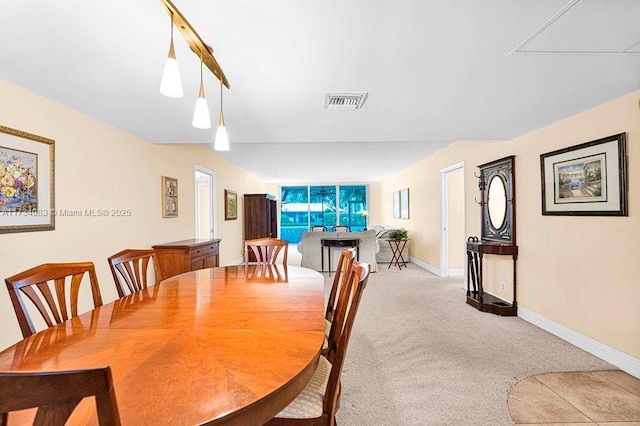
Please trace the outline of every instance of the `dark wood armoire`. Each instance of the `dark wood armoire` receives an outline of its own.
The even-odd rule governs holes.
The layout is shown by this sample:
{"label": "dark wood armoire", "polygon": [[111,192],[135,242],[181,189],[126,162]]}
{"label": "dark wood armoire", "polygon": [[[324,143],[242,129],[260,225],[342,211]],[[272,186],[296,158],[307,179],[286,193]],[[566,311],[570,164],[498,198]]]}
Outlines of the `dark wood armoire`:
{"label": "dark wood armoire", "polygon": [[268,194],[244,194],[244,224],[245,240],[268,237],[277,238],[277,202],[275,196]]}

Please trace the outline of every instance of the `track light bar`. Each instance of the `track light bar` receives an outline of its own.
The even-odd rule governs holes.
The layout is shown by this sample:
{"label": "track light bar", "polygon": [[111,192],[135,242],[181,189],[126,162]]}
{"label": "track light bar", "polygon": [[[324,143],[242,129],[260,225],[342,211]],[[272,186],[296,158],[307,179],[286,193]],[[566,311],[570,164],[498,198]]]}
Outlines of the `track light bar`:
{"label": "track light bar", "polygon": [[199,58],[202,54],[202,60],[205,65],[224,86],[230,88],[229,83],[221,68],[213,55],[213,49],[204,42],[181,13],[170,0],[160,0],[172,17],[174,23],[189,45],[191,49]]}

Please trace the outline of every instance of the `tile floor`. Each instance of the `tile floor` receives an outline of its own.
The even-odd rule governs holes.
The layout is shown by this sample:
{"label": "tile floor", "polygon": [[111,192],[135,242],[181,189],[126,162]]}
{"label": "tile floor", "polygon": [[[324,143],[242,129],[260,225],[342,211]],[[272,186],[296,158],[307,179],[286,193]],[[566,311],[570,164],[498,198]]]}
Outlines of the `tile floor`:
{"label": "tile floor", "polygon": [[510,392],[508,399],[509,412],[515,425],[579,425],[640,426],[640,380],[622,371],[593,371],[587,372],[547,373],[526,378],[515,385]]}

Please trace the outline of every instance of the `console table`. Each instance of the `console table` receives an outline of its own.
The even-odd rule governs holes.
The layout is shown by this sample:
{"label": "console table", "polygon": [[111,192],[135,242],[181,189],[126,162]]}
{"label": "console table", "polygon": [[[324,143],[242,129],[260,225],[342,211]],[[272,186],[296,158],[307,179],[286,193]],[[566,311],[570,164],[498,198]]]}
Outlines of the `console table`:
{"label": "console table", "polygon": [[[468,268],[467,291],[467,304],[468,304],[483,312],[488,312],[504,316],[517,316],[516,287],[516,263],[518,252],[518,246],[484,241],[477,242],[467,242],[467,264]],[[488,293],[484,292],[483,287],[483,265],[482,260],[484,254],[501,255],[508,255],[512,256],[513,262],[513,303],[506,302]]]}
{"label": "console table", "polygon": [[151,246],[156,252],[163,280],[181,273],[219,266],[219,245],[220,239],[190,239]]}
{"label": "console table", "polygon": [[406,268],[407,266],[407,261],[403,258],[402,253],[409,239],[402,239],[398,240],[390,239],[386,241],[388,241],[392,252],[392,258],[388,266],[388,269],[394,264],[399,267],[400,271],[403,266]]}
{"label": "console table", "polygon": [[325,272],[324,265],[324,250],[326,246],[328,253],[328,272],[331,273],[331,249],[337,247],[341,248],[346,247],[356,247],[356,259],[359,260],[359,250],[360,238],[321,238],[321,266],[322,272]]}

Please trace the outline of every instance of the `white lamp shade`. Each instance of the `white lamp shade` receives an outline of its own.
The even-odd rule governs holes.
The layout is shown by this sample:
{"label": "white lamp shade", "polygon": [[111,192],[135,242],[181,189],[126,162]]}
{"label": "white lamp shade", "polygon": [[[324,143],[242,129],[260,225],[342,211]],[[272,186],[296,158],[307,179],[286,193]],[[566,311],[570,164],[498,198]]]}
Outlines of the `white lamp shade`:
{"label": "white lamp shade", "polygon": [[173,98],[179,98],[183,96],[183,91],[179,69],[177,60],[169,56],[166,61],[161,81],[160,89],[159,90],[162,95]]}
{"label": "white lamp shade", "polygon": [[204,97],[198,97],[194,113],[192,124],[194,127],[202,129],[207,129],[211,128],[211,124],[208,106]]}
{"label": "white lamp shade", "polygon": [[214,150],[221,151],[229,151],[230,148],[226,128],[224,125],[220,125],[217,130],[215,139]]}

